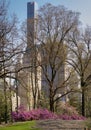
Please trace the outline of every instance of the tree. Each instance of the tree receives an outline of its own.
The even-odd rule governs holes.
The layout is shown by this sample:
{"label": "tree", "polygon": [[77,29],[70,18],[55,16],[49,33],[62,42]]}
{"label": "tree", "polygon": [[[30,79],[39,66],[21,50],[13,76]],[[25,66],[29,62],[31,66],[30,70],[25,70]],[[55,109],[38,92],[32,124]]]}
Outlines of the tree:
{"label": "tree", "polygon": [[0,108],[0,125],[3,120],[4,122],[4,109],[5,105],[4,100],[4,96],[2,92],[2,90],[0,90],[0,105],[1,103]]}
{"label": "tree", "polygon": [[[9,90],[8,89],[6,90],[6,97],[5,96],[3,92],[3,86],[4,86],[4,82],[3,79],[0,79],[0,124],[6,120],[5,118],[6,118],[7,115],[7,120],[9,120],[10,119],[10,111],[9,110],[10,109]],[[6,112],[5,109],[7,104],[7,113],[5,113]],[[5,98],[7,98],[7,101],[5,101]],[[7,83],[6,84],[7,85]],[[6,104],[6,103],[8,103]],[[6,114],[6,115],[5,115]]]}
{"label": "tree", "polygon": [[84,32],[83,32],[76,28],[73,32],[69,33],[68,40],[67,40],[69,51],[68,60],[67,62],[73,67],[77,74],[80,81],[80,84],[82,96],[81,102],[82,100],[82,115],[85,116],[85,95],[86,97],[85,93],[87,89],[87,86],[91,84],[91,72],[89,71],[90,69],[89,67],[91,63],[91,28],[87,27]]}
{"label": "tree", "polygon": [[11,17],[9,17],[8,10],[8,3],[6,1],[2,0],[0,0],[0,79],[2,79],[3,77],[4,83],[3,87],[5,99],[5,123],[7,123],[7,108],[8,110],[7,101],[7,89],[6,82],[7,78],[11,78],[10,74],[13,73],[13,77],[15,77],[14,74],[15,73],[14,69],[17,57],[19,55],[22,53],[22,50],[20,46],[20,42],[18,40],[19,36],[18,38],[17,23],[17,18],[13,13],[13,16]]}
{"label": "tree", "polygon": [[[69,72],[70,71],[72,70],[72,73],[70,78],[68,82],[70,82],[68,84],[68,88],[72,89],[70,88],[74,89],[74,93],[72,94],[71,92],[68,96],[68,101],[71,106],[75,107],[79,114],[80,113],[81,115],[81,99],[80,101],[81,97],[81,88],[79,86],[79,79],[77,74],[74,69],[70,66],[69,65],[68,63],[69,68],[68,66],[67,68]],[[77,88],[77,86],[78,86],[78,87]]]}
{"label": "tree", "polygon": [[[36,32],[36,28],[33,32],[33,29],[30,28],[33,28],[32,24],[35,24],[36,20],[34,19],[32,20],[30,20],[26,22],[26,21],[22,23],[21,29],[22,31],[22,40],[25,45],[26,43],[26,47],[25,52],[23,56],[23,62],[22,67],[23,65],[23,71],[20,72],[19,77],[21,77],[20,81],[22,82],[20,84],[21,88],[25,89],[24,88],[28,90],[26,90],[27,92],[27,98],[28,96],[29,98],[30,96],[33,101],[31,101],[32,103],[32,107],[35,109],[36,108],[38,104],[37,105],[38,100],[38,96],[40,92],[38,91],[40,91],[39,82],[40,79],[39,78],[40,72],[41,74],[38,63],[37,62],[37,57],[39,57],[38,46],[36,43],[36,36],[34,35]],[[28,99],[29,101],[30,102],[30,99],[31,98]],[[32,21],[33,23],[30,22]],[[26,74],[26,79],[25,77]]]}
{"label": "tree", "polygon": [[[45,83],[43,81],[43,85],[46,92],[49,97],[50,110],[53,111],[54,111],[54,102],[55,102],[73,90],[65,91],[67,84],[66,84],[70,76],[67,76],[69,77],[65,79],[64,72],[65,61],[67,56],[67,49],[65,44],[65,40],[68,34],[69,33],[77,26],[79,22],[78,19],[79,14],[68,10],[62,6],[54,6],[50,4],[47,4],[40,8],[39,12],[39,16],[38,21],[39,26],[38,35],[39,33],[37,40],[39,41],[40,45],[39,50],[40,48],[41,56],[42,57],[39,64],[41,66],[42,72],[42,78]],[[58,95],[60,96],[57,96]]]}

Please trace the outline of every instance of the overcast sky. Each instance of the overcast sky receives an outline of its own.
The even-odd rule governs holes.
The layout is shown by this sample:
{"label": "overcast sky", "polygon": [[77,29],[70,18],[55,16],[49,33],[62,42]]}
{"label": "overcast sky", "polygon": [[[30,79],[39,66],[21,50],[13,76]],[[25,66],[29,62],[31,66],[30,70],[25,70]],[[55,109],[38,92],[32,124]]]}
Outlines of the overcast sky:
{"label": "overcast sky", "polygon": [[[81,13],[80,18],[80,19],[83,24],[83,25],[87,25],[91,26],[91,0],[35,0],[37,3],[39,7],[45,4],[46,3],[50,3],[54,5],[62,5],[69,9],[70,10],[76,11]],[[21,23],[23,21],[27,18],[27,2],[31,2],[34,0],[9,0],[10,1],[9,10],[12,15],[12,13],[16,13],[16,14],[18,17]],[[5,0],[7,1],[9,1],[7,0]]]}

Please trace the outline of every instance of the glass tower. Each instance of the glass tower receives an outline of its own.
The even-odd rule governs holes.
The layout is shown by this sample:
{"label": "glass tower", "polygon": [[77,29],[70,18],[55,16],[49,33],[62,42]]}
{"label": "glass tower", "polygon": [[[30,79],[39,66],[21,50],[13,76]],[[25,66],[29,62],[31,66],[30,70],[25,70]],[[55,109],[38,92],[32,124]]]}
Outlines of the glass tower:
{"label": "glass tower", "polygon": [[38,12],[38,6],[36,2],[28,2],[27,5],[27,19],[37,18]]}
{"label": "glass tower", "polygon": [[36,2],[28,2],[27,5],[27,47],[30,48],[31,44],[35,44],[35,40],[36,42],[35,38],[37,33],[37,28],[38,14],[38,6]]}

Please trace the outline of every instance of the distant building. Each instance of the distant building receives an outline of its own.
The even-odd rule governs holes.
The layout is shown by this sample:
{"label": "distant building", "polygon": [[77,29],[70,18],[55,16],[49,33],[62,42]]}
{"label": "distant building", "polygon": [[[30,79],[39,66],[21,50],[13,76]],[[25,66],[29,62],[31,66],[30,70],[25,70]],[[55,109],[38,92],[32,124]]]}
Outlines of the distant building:
{"label": "distant building", "polygon": [[[12,111],[16,111],[17,105],[17,101],[16,92],[12,91],[12,98],[11,96],[12,102]],[[20,97],[18,95],[18,107],[20,104]]]}
{"label": "distant building", "polygon": [[31,57],[34,57],[34,45],[36,44],[37,40],[36,41],[37,30],[37,26],[38,22],[37,24],[38,20],[38,6],[36,2],[28,2],[27,5],[27,42],[26,53],[24,55],[23,62],[24,66],[28,66],[31,65],[32,60]]}
{"label": "distant building", "polygon": [[20,82],[18,90],[19,92],[20,100],[20,104],[27,108],[28,110],[33,108],[34,100],[34,96],[36,96],[36,103],[37,101],[38,93],[41,89],[41,72],[40,67],[36,67],[37,63],[36,58],[40,58],[39,54],[40,53],[36,54],[36,46],[37,40],[36,40],[38,19],[38,15],[37,10],[38,12],[38,7],[36,2],[28,2],[27,5],[27,45],[25,53],[23,57],[23,64],[20,66],[25,67],[27,68],[23,70],[18,74],[19,83]]}
{"label": "distant building", "polygon": [[28,37],[27,42],[27,48],[30,48],[31,46],[31,44],[36,44],[36,37],[35,39],[36,35],[35,37],[37,30],[37,26],[38,22],[37,24],[38,20],[38,6],[36,2],[28,2],[27,5],[27,39]]}

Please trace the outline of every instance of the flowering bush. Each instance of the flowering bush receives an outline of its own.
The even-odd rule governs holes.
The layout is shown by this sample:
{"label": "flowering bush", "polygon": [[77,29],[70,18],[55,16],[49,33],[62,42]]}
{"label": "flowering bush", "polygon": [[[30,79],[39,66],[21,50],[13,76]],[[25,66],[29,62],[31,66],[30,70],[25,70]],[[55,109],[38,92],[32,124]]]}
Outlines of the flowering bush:
{"label": "flowering bush", "polygon": [[68,103],[64,103],[63,102],[59,103],[59,104],[57,113],[60,114],[60,113],[66,115],[64,114],[69,115],[71,115],[69,116],[76,114],[74,115],[78,115],[78,113],[75,107],[72,106]]}
{"label": "flowering bush", "polygon": [[68,115],[64,114],[66,115],[59,115],[59,119],[66,120],[85,120],[86,118],[82,116],[78,115],[70,115],[72,116]]}
{"label": "flowering bush", "polygon": [[42,119],[40,120],[45,119],[54,119],[59,117],[54,113],[51,112],[46,109],[34,109],[30,111],[20,111],[20,110],[17,112],[12,112],[12,116],[15,122],[16,121],[22,121],[33,120],[37,120]]}
{"label": "flowering bush", "polygon": [[14,121],[22,121],[37,120],[51,119],[55,119],[70,120],[83,120],[86,119],[82,116],[76,115],[71,115],[71,116],[66,114],[62,115],[58,115],[49,111],[46,109],[34,109],[30,111],[26,111],[25,109],[21,109],[19,108],[18,112],[12,112],[12,116]]}

